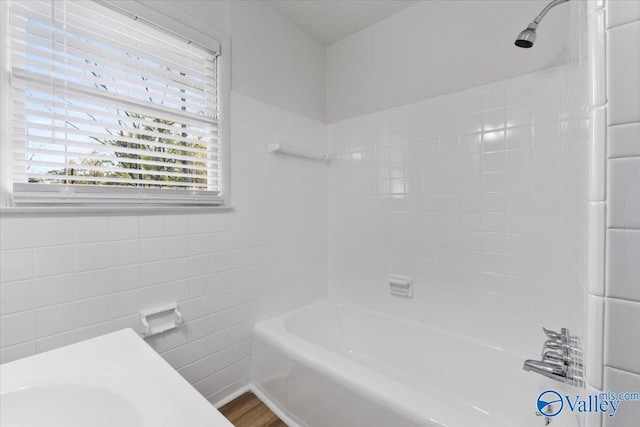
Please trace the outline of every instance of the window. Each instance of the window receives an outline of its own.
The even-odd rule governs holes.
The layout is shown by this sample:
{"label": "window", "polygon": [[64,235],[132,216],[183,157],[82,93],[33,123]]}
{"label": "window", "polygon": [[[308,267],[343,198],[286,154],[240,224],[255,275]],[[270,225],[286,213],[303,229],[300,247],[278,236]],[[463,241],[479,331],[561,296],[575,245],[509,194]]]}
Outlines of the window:
{"label": "window", "polygon": [[22,1],[9,2],[9,20],[7,40],[10,46],[7,71],[10,90],[10,147],[4,149],[10,154],[13,205],[17,206],[98,204],[103,205],[222,205],[223,159],[218,129],[220,123],[219,42],[204,35],[189,39],[180,33],[193,35],[194,31],[165,17],[162,27],[126,10],[118,10],[118,3],[64,0]]}

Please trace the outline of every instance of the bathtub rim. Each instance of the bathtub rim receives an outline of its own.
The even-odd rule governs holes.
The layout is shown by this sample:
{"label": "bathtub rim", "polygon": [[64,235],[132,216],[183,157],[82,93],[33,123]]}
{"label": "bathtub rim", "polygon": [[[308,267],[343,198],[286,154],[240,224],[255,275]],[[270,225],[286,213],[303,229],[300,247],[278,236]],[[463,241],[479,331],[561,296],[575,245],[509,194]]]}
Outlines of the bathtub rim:
{"label": "bathtub rim", "polygon": [[[460,425],[473,425],[477,427],[501,427],[510,426],[506,419],[501,417],[485,418],[481,411],[473,412],[465,405],[463,411],[451,401],[440,399],[420,391],[399,381],[303,338],[289,331],[285,324],[286,320],[299,313],[323,306],[340,306],[362,311],[372,315],[385,317],[391,320],[427,329],[435,333],[445,334],[480,345],[487,346],[486,341],[444,329],[423,324],[417,321],[377,311],[351,303],[328,297],[308,304],[286,313],[259,323],[254,326],[254,347],[257,339],[262,339],[295,360],[333,379],[351,391],[364,394],[377,404],[395,408],[417,423],[428,419],[441,425],[453,421]],[[273,398],[252,377],[252,385],[276,407],[282,412]],[[514,357],[523,357],[522,353],[515,350],[498,348],[494,345],[488,345],[493,349],[507,352]],[[255,369],[256,360],[254,356],[251,369]],[[462,398],[457,403],[463,402]],[[384,389],[385,393],[379,392]]]}
{"label": "bathtub rim", "polygon": [[[443,334],[461,340],[502,352],[514,357],[522,360],[539,357],[537,353],[527,351],[507,346],[502,346],[492,341],[476,337],[456,330],[428,324],[414,319],[391,313],[380,311],[363,305],[333,297],[324,297],[324,298],[311,302],[295,309],[271,318],[258,322],[254,327],[254,331],[265,328],[274,328],[270,325],[277,323],[282,324],[283,332],[309,343],[287,329],[284,323],[287,319],[301,312],[310,310],[318,306],[340,306],[355,309],[371,315],[389,319],[389,320],[405,324],[412,327],[423,328],[438,334]],[[311,343],[318,347],[317,344]]]}

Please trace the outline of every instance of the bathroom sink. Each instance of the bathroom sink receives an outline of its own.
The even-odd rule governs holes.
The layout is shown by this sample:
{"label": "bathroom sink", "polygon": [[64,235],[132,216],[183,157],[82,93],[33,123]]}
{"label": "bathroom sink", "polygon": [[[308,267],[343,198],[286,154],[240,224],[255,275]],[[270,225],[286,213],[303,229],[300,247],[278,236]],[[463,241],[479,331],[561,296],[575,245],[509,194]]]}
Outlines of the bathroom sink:
{"label": "bathroom sink", "polygon": [[155,425],[147,421],[136,407],[136,401],[132,402],[116,393],[100,387],[87,385],[69,384],[52,384],[41,386],[29,387],[8,392],[2,396],[2,413],[0,417],[2,426],[45,425],[53,426],[78,425],[91,425],[95,427],[118,426],[127,427]]}
{"label": "bathroom sink", "polygon": [[110,334],[6,364],[0,366],[0,426],[5,427],[184,427],[188,426],[227,427],[231,425],[225,418],[139,337],[130,329]]}

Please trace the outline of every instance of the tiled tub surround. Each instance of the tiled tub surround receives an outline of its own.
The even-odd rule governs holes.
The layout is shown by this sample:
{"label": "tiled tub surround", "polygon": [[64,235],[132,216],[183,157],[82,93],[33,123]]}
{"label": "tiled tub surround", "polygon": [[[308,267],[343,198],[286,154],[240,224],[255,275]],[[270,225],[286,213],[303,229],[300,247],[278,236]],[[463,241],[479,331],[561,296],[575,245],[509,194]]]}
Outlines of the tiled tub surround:
{"label": "tiled tub surround", "polygon": [[[603,361],[603,390],[640,391],[640,287],[638,266],[640,259],[640,2],[630,1],[608,0],[605,9],[593,12],[603,14],[606,30],[603,36],[606,41],[606,56],[603,51],[598,60],[606,64],[606,75],[597,75],[595,84],[599,85],[605,94],[606,126],[607,130],[599,141],[606,156],[606,191],[602,204],[606,204],[606,220],[599,225],[606,230],[606,260],[604,279],[604,297],[595,297],[603,307],[604,316]],[[604,417],[602,425],[607,427],[636,425],[640,417],[640,403],[629,403],[619,415],[612,419]],[[605,180],[604,174],[599,178]]]}
{"label": "tiled tub surround", "polygon": [[250,370],[251,330],[256,320],[291,309],[326,295],[327,240],[327,168],[326,164],[279,157],[267,153],[267,143],[281,143],[316,152],[325,152],[327,125],[264,104],[242,95],[232,93],[232,151],[233,213],[133,215],[47,215],[1,218],[0,351],[2,363],[126,327],[138,328],[138,311],[171,302],[179,302],[185,322],[179,329],[147,340],[158,352],[205,396],[214,403],[247,384]]}
{"label": "tiled tub surround", "polygon": [[[337,153],[329,173],[329,294],[428,323],[469,333],[502,345],[539,353],[543,336],[539,326],[558,327],[565,325],[581,334],[586,205],[587,128],[578,104],[584,94],[573,92],[574,66],[562,66],[329,125],[329,151]],[[391,272],[415,277],[415,299],[390,297],[386,277]]]}

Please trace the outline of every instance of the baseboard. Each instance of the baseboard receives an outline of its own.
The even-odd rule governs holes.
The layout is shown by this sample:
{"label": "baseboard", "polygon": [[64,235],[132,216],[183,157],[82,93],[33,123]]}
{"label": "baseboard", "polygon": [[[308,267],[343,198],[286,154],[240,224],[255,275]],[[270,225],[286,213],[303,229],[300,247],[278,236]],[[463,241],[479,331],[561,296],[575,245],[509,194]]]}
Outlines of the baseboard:
{"label": "baseboard", "polygon": [[242,395],[249,391],[250,389],[249,385],[248,384],[241,387],[237,390],[219,401],[213,404],[213,406],[217,409],[218,409],[223,406]]}
{"label": "baseboard", "polygon": [[248,387],[250,391],[254,393],[271,411],[277,415],[280,420],[284,422],[289,427],[305,427],[292,419],[286,414],[269,398],[260,389],[256,384],[250,383]]}

